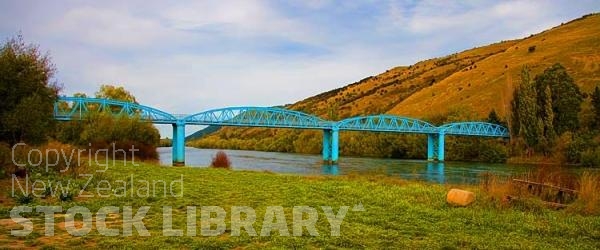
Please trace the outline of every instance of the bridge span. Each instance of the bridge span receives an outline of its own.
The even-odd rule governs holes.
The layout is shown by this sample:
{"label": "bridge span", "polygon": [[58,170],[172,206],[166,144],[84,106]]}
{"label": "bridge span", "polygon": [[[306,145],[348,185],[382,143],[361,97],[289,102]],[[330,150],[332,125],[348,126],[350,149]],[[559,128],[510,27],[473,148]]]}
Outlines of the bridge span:
{"label": "bridge span", "polygon": [[324,161],[334,163],[339,160],[339,131],[363,131],[401,133],[427,134],[427,157],[429,161],[444,161],[445,141],[445,136],[468,136],[509,138],[508,129],[500,125],[478,121],[456,122],[437,126],[418,119],[407,117],[385,114],[353,117],[338,121],[328,121],[313,115],[287,109],[272,107],[232,107],[209,110],[190,115],[174,115],[145,105],[108,99],[60,96],[54,105],[54,116],[56,120],[65,121],[79,120],[85,117],[89,112],[107,112],[115,116],[122,115],[133,117],[137,117],[143,121],[158,124],[169,124],[173,125],[172,153],[174,166],[185,166],[185,125],[204,125],[275,128],[310,129],[323,130],[323,138],[322,155]]}

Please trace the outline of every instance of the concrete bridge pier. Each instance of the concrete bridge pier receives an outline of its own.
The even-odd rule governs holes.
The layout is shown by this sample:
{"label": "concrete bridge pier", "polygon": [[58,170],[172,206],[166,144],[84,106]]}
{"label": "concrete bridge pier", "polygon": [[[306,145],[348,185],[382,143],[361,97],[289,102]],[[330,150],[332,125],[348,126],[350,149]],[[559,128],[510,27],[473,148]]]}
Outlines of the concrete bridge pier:
{"label": "concrete bridge pier", "polygon": [[176,123],[172,124],[173,128],[172,151],[172,162],[173,166],[185,166],[185,122],[181,120],[177,120]]}
{"label": "concrete bridge pier", "polygon": [[338,162],[339,154],[339,128],[334,128],[330,129],[323,129],[323,143],[322,154],[324,162],[330,164],[334,164]]}
{"label": "concrete bridge pier", "polygon": [[427,147],[428,147],[427,154],[427,160],[430,161],[436,161],[443,162],[445,159],[445,133],[441,132],[437,134],[427,134],[427,142],[428,140]]}

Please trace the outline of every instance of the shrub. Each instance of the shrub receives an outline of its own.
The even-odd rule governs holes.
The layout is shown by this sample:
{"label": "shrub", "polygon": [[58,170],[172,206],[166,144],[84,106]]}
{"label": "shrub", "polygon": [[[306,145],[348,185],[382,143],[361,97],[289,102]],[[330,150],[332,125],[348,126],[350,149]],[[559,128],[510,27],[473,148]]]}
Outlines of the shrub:
{"label": "shrub", "polygon": [[33,202],[34,198],[33,195],[28,194],[26,195],[20,195],[16,196],[16,202],[19,204],[28,204],[32,202]]}
{"label": "shrub", "polygon": [[479,160],[486,162],[495,163],[505,163],[508,157],[508,154],[507,147],[497,143],[489,142],[487,143],[482,143],[481,147],[481,151],[479,156]]}
{"label": "shrub", "polygon": [[582,165],[588,167],[600,167],[600,148],[595,148],[597,149],[588,149],[581,153],[580,157]]}
{"label": "shrub", "polygon": [[59,195],[60,200],[64,202],[71,201],[73,200],[74,196],[74,194],[70,192],[64,192]]}
{"label": "shrub", "polygon": [[211,167],[216,168],[223,168],[228,169],[231,167],[231,163],[228,157],[224,151],[218,151],[215,156],[215,157],[212,158]]}
{"label": "shrub", "polygon": [[531,45],[528,49],[528,52],[531,53],[535,51],[536,50],[536,46],[534,45],[532,47]]}

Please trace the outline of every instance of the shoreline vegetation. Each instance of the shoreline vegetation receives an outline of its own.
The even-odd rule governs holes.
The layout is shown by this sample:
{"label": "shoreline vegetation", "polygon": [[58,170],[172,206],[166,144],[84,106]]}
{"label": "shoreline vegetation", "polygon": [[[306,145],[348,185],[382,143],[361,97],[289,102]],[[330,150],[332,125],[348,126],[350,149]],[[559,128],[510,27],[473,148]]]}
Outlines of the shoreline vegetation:
{"label": "shoreline vegetation", "polygon": [[[142,162],[135,166],[128,162],[114,161],[104,173],[95,172],[105,166],[83,165],[78,169],[70,169],[75,173],[91,173],[96,176],[86,188],[91,194],[103,179],[111,183],[131,175],[136,189],[144,186],[136,180],[146,180],[151,183],[159,180],[169,183],[181,180],[182,197],[152,196],[99,197],[83,198],[74,193],[68,198],[54,197],[23,199],[22,196],[10,197],[11,179],[0,179],[0,246],[60,248],[65,247],[164,247],[168,248],[191,247],[236,248],[404,248],[532,248],[536,249],[561,248],[593,249],[600,247],[600,180],[598,175],[583,174],[586,183],[581,183],[582,178],[565,174],[556,169],[543,169],[529,174],[529,179],[542,182],[559,181],[577,190],[581,198],[574,200],[567,208],[559,210],[546,206],[542,199],[552,193],[532,195],[499,177],[491,175],[482,177],[481,185],[454,185],[411,181],[381,175],[305,176],[208,168],[177,168],[162,166],[155,163]],[[232,206],[250,206],[262,218],[268,206],[282,206],[286,208],[286,218],[289,223],[292,217],[287,208],[303,205],[315,207],[332,206],[335,212],[341,206],[354,206],[358,204],[364,206],[364,212],[349,212],[341,225],[340,236],[321,235],[317,236],[286,237],[278,236],[276,229],[271,236],[254,237],[243,233],[239,237],[231,236],[230,223],[222,235],[215,237],[163,237],[161,207],[170,205],[173,209],[173,228],[186,230],[186,206],[221,206],[229,213]],[[93,230],[87,236],[77,237],[68,235],[64,227],[64,216],[56,215],[55,237],[44,236],[43,214],[30,214],[26,216],[36,222],[33,233],[24,237],[10,236],[10,230],[23,228],[10,220],[9,211],[16,205],[36,206],[43,205],[62,206],[64,211],[73,206],[85,206],[93,212],[104,206],[151,206],[143,221],[153,237],[138,236],[134,231],[133,237],[106,237]],[[446,203],[446,194],[453,187],[475,192],[477,200],[467,207],[454,207]],[[44,168],[32,168],[28,177],[34,179],[82,183],[86,181],[73,175],[56,171],[40,175]],[[316,226],[319,232],[328,232],[329,224],[320,210]],[[122,217],[117,213],[109,220],[113,228],[120,228]],[[519,195],[519,199],[507,200],[506,194]],[[168,192],[158,185],[157,193]]]}

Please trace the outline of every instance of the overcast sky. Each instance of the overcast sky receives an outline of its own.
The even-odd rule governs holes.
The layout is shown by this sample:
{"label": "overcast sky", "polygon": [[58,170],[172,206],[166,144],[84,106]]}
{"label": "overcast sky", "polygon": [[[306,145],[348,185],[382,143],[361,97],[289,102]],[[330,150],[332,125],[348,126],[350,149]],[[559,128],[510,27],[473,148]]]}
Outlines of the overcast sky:
{"label": "overcast sky", "polygon": [[[498,41],[524,37],[589,13],[600,11],[600,1],[391,1],[256,1],[250,0],[218,1],[125,1],[121,0],[83,1],[52,1],[0,0],[0,37],[4,40],[21,32],[27,42],[38,44],[42,50],[49,52],[58,70],[56,80],[64,86],[63,94],[70,95],[76,92],[94,93],[101,84],[122,85],[136,96],[139,102],[174,114],[190,114],[213,108],[232,106],[270,106],[290,103],[382,72],[394,66],[409,65],[421,60],[445,55]],[[162,136],[171,136],[168,128],[161,127]]]}

